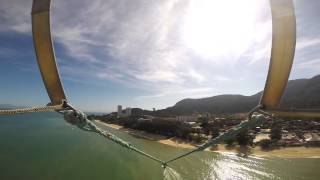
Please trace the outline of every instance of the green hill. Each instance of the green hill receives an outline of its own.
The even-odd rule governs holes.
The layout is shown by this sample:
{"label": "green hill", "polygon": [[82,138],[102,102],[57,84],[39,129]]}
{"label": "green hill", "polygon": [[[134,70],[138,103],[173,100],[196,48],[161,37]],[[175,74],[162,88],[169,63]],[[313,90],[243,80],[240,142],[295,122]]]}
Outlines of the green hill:
{"label": "green hill", "polygon": [[[184,99],[178,102],[173,106],[168,108],[156,111],[155,115],[163,116],[174,115],[190,114],[194,112],[207,112],[220,114],[221,113],[230,113],[247,112],[258,104],[262,91],[258,93],[251,96],[235,95],[231,94],[214,96],[212,97],[196,99]],[[320,74],[310,79],[304,79],[290,80],[287,85],[285,93],[281,102],[281,107],[311,108],[320,108]]]}

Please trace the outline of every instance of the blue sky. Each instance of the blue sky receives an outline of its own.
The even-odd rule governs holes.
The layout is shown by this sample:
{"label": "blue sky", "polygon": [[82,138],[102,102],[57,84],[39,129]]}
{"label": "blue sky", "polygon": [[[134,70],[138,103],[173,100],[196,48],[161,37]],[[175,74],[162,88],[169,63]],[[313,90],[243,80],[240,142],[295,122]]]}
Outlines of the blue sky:
{"label": "blue sky", "polygon": [[[90,1],[78,0],[52,0],[52,30],[57,59],[66,93],[71,103],[84,110],[91,111],[109,112],[115,110],[118,104],[126,106],[150,109],[154,107],[158,109],[174,105],[178,101],[184,98],[193,98],[206,97],[221,94],[236,94],[251,95],[263,89],[270,56],[271,36],[271,18],[269,5],[267,0],[244,0],[240,1],[230,0],[163,0],[159,1],[151,0],[94,0]],[[0,80],[1,84],[0,95],[0,104],[33,105],[42,105],[48,103],[49,99],[44,88],[36,62],[32,41],[30,12],[32,0],[0,0]],[[294,0],[297,19],[297,45],[295,59],[290,79],[309,78],[320,73],[320,0]]]}

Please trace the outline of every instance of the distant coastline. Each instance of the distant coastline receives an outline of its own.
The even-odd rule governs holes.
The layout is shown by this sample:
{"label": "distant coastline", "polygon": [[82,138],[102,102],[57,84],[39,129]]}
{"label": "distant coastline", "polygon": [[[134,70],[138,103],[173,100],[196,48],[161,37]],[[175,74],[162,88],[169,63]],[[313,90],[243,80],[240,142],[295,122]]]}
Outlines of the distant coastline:
{"label": "distant coastline", "polygon": [[[262,150],[259,146],[253,147],[244,147],[236,146],[228,147],[224,144],[220,144],[215,147],[206,149],[206,151],[224,153],[228,153],[237,154],[241,156],[245,156],[252,155],[260,157],[270,157],[275,156],[273,157],[295,158],[320,158],[320,147],[283,147],[275,149],[269,150]],[[131,129],[115,124],[108,123],[98,120],[94,120],[99,124],[111,128],[125,132],[133,136],[138,138],[142,138],[146,140],[155,141],[162,144],[178,148],[192,149],[196,147],[194,144],[182,139],[174,137],[170,138],[162,135],[154,134],[138,130]]]}

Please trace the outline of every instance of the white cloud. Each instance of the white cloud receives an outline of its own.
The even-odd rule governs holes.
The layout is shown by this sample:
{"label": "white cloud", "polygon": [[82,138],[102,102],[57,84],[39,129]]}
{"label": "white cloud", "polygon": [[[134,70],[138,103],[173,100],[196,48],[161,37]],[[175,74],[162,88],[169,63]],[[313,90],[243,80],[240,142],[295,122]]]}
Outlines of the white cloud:
{"label": "white cloud", "polygon": [[[123,7],[124,1],[110,1],[107,3],[97,0],[92,3],[84,4],[80,7],[81,14],[80,17],[73,17],[69,14],[80,14],[72,12],[63,13],[65,8],[63,4],[74,4],[57,1],[57,19],[55,36],[58,37],[60,43],[64,44],[70,55],[86,62],[97,62],[100,64],[109,64],[95,55],[92,49],[104,47],[105,53],[120,61],[110,73],[121,70],[125,68],[135,68],[140,75],[128,74],[139,79],[144,80],[158,82],[160,72],[153,69],[162,69],[167,75],[171,74],[168,82],[178,78],[184,78],[183,74],[187,74],[187,71],[181,73],[182,69],[177,68],[177,66],[189,66],[193,64],[185,61],[194,61],[187,57],[186,58],[185,47],[177,42],[180,41],[177,30],[173,30],[180,25],[178,21],[187,6],[185,5],[181,6],[181,1],[166,1],[154,3],[146,3],[146,1],[138,1],[134,7],[127,10]],[[265,59],[269,54],[270,46],[268,40],[270,33],[270,20],[265,22],[258,22],[254,37],[257,43],[250,47],[248,56],[252,62],[258,62]],[[298,44],[297,48],[313,45],[319,41],[314,41]],[[225,58],[222,62],[232,59],[237,60],[237,57]],[[66,19],[62,17],[69,17],[66,23],[62,22]],[[263,47],[256,44],[268,44]],[[190,74],[189,78],[193,76],[196,80],[197,77]],[[125,10],[126,14],[118,12]],[[148,76],[148,78],[140,78]]]}
{"label": "white cloud", "polygon": [[135,97],[134,100],[139,101],[144,100],[148,100],[152,99],[153,100],[157,99],[170,98],[181,99],[186,97],[191,98],[198,98],[211,96],[213,95],[215,90],[214,89],[209,87],[197,88],[179,88],[177,87],[173,89],[171,88],[164,89],[160,92],[155,94],[142,96]]}
{"label": "white cloud", "polygon": [[302,62],[298,64],[297,63],[295,68],[299,69],[303,69],[307,71],[317,71],[314,73],[320,72],[320,59],[318,58],[319,59],[315,59]]}
{"label": "white cloud", "polygon": [[0,31],[13,31],[11,30],[21,33],[31,32],[31,24],[30,26],[31,21],[30,16],[31,12],[31,7],[32,1],[30,0],[9,0],[11,1],[4,0],[0,0],[0,13],[1,11],[0,20],[1,20]]}
{"label": "white cloud", "polygon": [[297,50],[301,50],[305,48],[308,48],[314,46],[319,46],[320,44],[320,38],[303,38],[303,39],[297,42],[296,47]]}
{"label": "white cloud", "polygon": [[[230,11],[222,12],[211,17],[211,4],[218,11],[220,1],[206,0],[165,0],[158,1],[142,0],[131,1],[127,0],[96,0],[90,1],[70,0],[66,1],[56,0],[52,2],[52,30],[55,41],[63,47],[68,57],[58,53],[62,74],[70,79],[87,78],[117,82],[130,87],[145,89],[154,92],[150,97],[174,96],[179,97],[193,97],[211,95],[225,91],[229,92],[240,93],[239,86],[245,86],[252,83],[255,89],[262,89],[259,85],[266,77],[259,75],[266,73],[270,54],[271,42],[271,27],[269,2],[266,0],[249,3],[252,7],[240,17],[249,17],[247,21],[235,21],[237,16]],[[31,34],[30,16],[31,0],[9,0],[0,0],[1,19],[5,20],[0,27],[0,31],[12,31]],[[297,50],[312,46],[319,45],[319,39],[308,39],[297,44]],[[223,27],[235,27],[226,30],[231,36],[225,39],[224,28],[220,28],[220,33],[210,36],[210,32],[218,28],[215,24],[219,21],[225,23]],[[190,4],[198,3],[209,4],[203,15],[201,10],[190,10]],[[195,33],[197,48],[186,42]],[[203,20],[198,27],[191,27],[198,24],[192,20]],[[238,6],[239,13],[247,9],[242,6]],[[251,79],[251,81],[238,81],[244,79]],[[214,52],[221,47],[220,53]],[[190,33],[186,27],[192,28]],[[218,39],[221,43],[214,43]],[[206,44],[202,50],[202,43]],[[238,36],[238,30],[242,36]],[[189,17],[190,13],[194,17]]]}
{"label": "white cloud", "polygon": [[[186,87],[190,84],[201,86],[207,86],[210,79],[233,79],[227,74],[222,74],[219,69],[234,63],[238,60],[239,56],[217,57],[212,57],[204,59],[191,51],[184,43],[181,37],[182,19],[185,18],[185,14],[188,9],[188,2],[179,0],[172,1],[168,0],[164,1],[151,1],[141,0],[133,2],[123,1],[108,1],[108,2],[96,0],[92,3],[81,3],[76,7],[77,11],[66,11],[66,6],[74,5],[73,1],[66,2],[62,1],[57,2],[56,6],[53,10],[53,32],[58,42],[63,44],[68,51],[70,55],[87,65],[82,65],[87,68],[91,68],[98,78],[107,79],[124,82],[127,80],[129,87],[133,79],[147,87],[159,88],[162,85],[172,85],[179,84],[179,86]],[[261,33],[256,37],[257,42],[265,38],[266,34],[260,32],[268,32],[264,26],[257,25],[255,31]],[[206,65],[214,62],[213,59],[219,59],[218,66]],[[88,66],[91,63],[97,64]],[[230,63],[229,59],[234,59]],[[203,64],[200,68],[198,64]]]}

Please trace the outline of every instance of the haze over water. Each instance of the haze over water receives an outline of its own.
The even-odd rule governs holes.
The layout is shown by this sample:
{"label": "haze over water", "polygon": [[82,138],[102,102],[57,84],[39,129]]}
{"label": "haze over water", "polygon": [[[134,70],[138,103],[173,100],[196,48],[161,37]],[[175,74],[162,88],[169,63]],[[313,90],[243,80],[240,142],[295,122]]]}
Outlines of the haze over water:
{"label": "haze over water", "polygon": [[[65,123],[61,115],[54,113],[41,113],[37,114],[29,114],[13,116],[0,116],[0,179],[66,179],[70,180],[77,179],[102,179],[125,180],[129,179],[138,180],[144,179],[153,180],[159,180],[163,179],[163,170],[160,165],[103,138],[94,134],[82,131]],[[203,179],[297,179],[317,180],[320,176],[318,169],[320,162],[320,158],[264,158],[254,157],[242,158],[232,154],[223,154],[208,152],[200,152],[175,162],[171,165],[180,175],[182,179],[192,180]],[[129,141],[138,147],[162,159],[168,159],[183,152],[184,150],[168,146],[155,142],[133,137],[123,132],[117,131],[112,129],[108,129],[124,139]]]}

